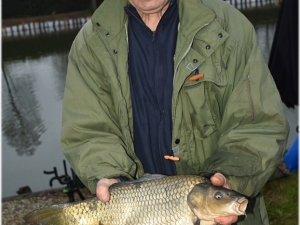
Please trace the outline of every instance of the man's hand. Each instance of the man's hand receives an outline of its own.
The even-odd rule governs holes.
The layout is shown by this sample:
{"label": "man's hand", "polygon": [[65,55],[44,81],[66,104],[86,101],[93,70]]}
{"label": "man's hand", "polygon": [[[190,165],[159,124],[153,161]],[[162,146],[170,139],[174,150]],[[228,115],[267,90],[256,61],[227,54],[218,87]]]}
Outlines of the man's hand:
{"label": "man's hand", "polygon": [[120,182],[122,182],[118,179],[113,179],[103,178],[102,180],[101,178],[97,184],[96,191],[96,195],[100,200],[100,201],[104,202],[108,202],[110,198],[109,188],[112,184]]}
{"label": "man's hand", "polygon": [[[229,181],[224,175],[220,173],[215,173],[210,179],[213,185],[217,186],[221,186],[223,187],[231,190],[232,189]],[[231,224],[236,222],[238,218],[238,216],[222,216],[215,218],[215,222],[219,224],[226,225],[231,225]]]}

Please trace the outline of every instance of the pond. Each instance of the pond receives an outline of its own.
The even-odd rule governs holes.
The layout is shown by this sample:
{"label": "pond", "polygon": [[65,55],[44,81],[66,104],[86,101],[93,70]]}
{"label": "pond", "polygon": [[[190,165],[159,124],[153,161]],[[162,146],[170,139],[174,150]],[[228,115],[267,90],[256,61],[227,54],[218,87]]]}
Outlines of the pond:
{"label": "pond", "polygon": [[[63,187],[57,180],[52,181],[54,186],[50,187],[49,182],[54,175],[44,174],[44,171],[52,171],[55,166],[59,175],[64,175],[63,161],[65,158],[61,151],[60,141],[62,101],[65,81],[67,64],[67,56],[73,40],[78,30],[65,32],[54,32],[37,36],[28,37],[6,38],[2,40],[2,161],[2,197],[14,196],[20,187],[29,186],[33,192],[54,188]],[[265,59],[268,60],[276,25],[279,7],[263,8],[254,9],[243,12],[254,24],[263,52]],[[67,163],[68,172],[70,176],[70,166]]]}

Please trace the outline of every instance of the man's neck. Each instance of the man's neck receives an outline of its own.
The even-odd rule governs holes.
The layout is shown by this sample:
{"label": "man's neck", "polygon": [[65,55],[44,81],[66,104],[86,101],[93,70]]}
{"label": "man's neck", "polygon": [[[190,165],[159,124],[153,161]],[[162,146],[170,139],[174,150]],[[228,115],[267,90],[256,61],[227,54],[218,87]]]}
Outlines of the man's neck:
{"label": "man's neck", "polygon": [[170,1],[167,2],[167,3],[156,9],[147,10],[144,8],[140,8],[137,6],[135,6],[136,9],[141,18],[146,25],[148,27],[153,31],[155,31],[158,25],[161,18],[168,8],[170,3]]}

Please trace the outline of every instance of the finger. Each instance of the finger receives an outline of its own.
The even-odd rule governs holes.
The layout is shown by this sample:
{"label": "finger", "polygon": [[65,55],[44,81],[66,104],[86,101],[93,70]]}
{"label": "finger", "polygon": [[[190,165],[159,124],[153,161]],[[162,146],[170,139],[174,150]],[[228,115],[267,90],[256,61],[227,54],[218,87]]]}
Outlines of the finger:
{"label": "finger", "polygon": [[108,202],[110,198],[109,187],[113,184],[121,181],[116,179],[110,179],[104,178],[98,181],[96,191],[96,195],[100,200],[100,201],[104,202]]}
{"label": "finger", "polygon": [[234,223],[238,220],[238,216],[234,216],[236,215],[232,216],[221,216],[214,219],[215,222],[219,224],[226,225],[230,225]]}
{"label": "finger", "polygon": [[223,186],[225,184],[226,180],[226,178],[221,173],[217,173],[213,175],[210,179],[213,185],[219,186]]}
{"label": "finger", "polygon": [[104,178],[98,181],[100,182],[97,183],[96,192],[96,196],[101,200],[99,201],[105,202],[109,201],[110,196],[109,195],[109,180],[106,178]]}
{"label": "finger", "polygon": [[224,187],[228,189],[231,189],[231,187],[230,183],[224,175],[220,173],[217,173],[213,175],[210,179],[213,185],[220,186]]}

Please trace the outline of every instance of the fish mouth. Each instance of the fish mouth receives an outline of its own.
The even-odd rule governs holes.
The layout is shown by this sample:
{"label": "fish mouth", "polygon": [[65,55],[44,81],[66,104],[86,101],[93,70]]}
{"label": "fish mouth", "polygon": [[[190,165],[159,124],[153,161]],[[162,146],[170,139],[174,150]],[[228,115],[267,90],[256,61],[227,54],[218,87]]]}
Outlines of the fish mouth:
{"label": "fish mouth", "polygon": [[247,207],[248,201],[247,199],[243,197],[243,198],[238,199],[237,202],[238,204],[236,206],[236,212],[240,215],[246,215],[246,212],[245,211]]}

